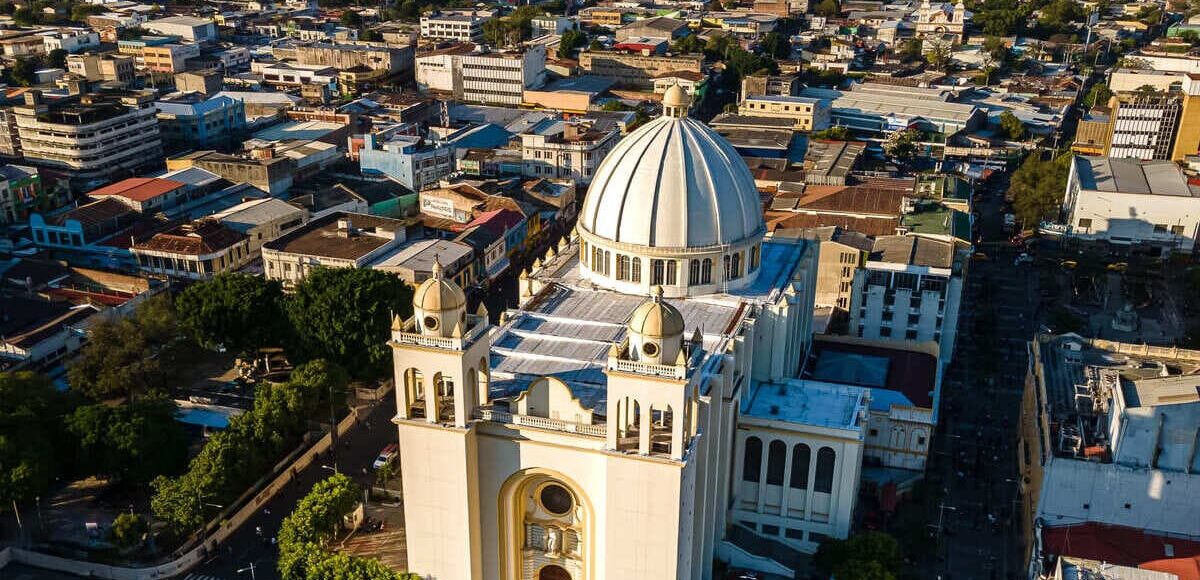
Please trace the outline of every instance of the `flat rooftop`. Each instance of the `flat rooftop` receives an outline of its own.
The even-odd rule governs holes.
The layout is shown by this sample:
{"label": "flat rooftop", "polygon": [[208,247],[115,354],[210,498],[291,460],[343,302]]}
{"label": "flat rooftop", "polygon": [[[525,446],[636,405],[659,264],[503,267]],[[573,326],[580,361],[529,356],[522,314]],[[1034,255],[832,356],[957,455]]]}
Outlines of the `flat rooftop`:
{"label": "flat rooftop", "polygon": [[1075,174],[1081,189],[1085,190],[1114,193],[1160,195],[1182,197],[1200,197],[1200,188],[1189,184],[1181,169],[1171,160],[1145,160],[1090,156],[1077,156],[1073,159]]}
{"label": "flat rooftop", "polygon": [[859,413],[865,409],[869,390],[861,387],[842,385],[813,380],[793,379],[780,383],[753,383],[747,396],[742,398],[740,413],[745,416],[767,420],[776,420],[841,430],[857,430]]}
{"label": "flat rooftop", "polygon": [[[402,236],[405,221],[363,214],[350,214],[343,212],[336,212],[323,217],[263,245],[265,249],[288,253],[322,257],[334,259],[356,260],[394,241],[394,236]],[[341,218],[350,220],[351,230],[340,229],[338,223]]]}

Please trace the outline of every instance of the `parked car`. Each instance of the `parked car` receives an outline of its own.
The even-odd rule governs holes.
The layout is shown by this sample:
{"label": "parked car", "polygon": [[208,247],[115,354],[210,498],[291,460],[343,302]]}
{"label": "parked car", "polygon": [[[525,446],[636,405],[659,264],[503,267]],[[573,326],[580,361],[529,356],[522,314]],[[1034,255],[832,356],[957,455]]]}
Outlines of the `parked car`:
{"label": "parked car", "polygon": [[397,444],[388,444],[380,453],[372,465],[372,468],[377,470],[388,464],[395,455],[397,451]]}

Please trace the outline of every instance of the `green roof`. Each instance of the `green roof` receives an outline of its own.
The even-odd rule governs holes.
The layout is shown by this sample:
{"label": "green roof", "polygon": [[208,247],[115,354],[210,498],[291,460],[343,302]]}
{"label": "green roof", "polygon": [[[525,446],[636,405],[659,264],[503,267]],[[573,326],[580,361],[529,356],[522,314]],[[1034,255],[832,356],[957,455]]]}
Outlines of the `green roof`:
{"label": "green roof", "polygon": [[969,214],[937,204],[927,202],[918,206],[916,211],[901,216],[900,225],[912,233],[935,235],[946,235],[970,243],[971,239],[971,222]]}

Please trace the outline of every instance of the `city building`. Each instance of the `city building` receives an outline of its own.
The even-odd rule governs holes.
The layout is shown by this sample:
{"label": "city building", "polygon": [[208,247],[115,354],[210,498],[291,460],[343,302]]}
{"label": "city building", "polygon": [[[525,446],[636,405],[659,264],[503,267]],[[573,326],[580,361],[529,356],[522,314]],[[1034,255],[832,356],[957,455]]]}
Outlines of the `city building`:
{"label": "city building", "polygon": [[1114,158],[1168,159],[1172,157],[1174,141],[1179,126],[1182,104],[1178,93],[1139,91],[1130,93],[1117,93],[1109,102],[1111,133],[1107,155]]}
{"label": "city building", "polygon": [[649,90],[654,86],[653,79],[666,73],[683,72],[702,73],[704,57],[698,54],[671,55],[647,53],[636,51],[630,52],[602,50],[587,50],[579,52],[579,66],[585,73],[607,78],[621,88]]}
{"label": "city building", "polygon": [[50,102],[44,101],[40,91],[33,90],[25,93],[25,103],[12,108],[12,113],[21,149],[27,163],[62,171],[76,179],[104,178],[117,172],[161,165],[162,150],[152,92],[122,92],[89,94],[66,97]]}
{"label": "city building", "polygon": [[67,57],[67,71],[91,81],[113,82],[123,86],[129,85],[135,78],[135,65],[133,57],[114,54],[73,54]]}
{"label": "city building", "polygon": [[970,14],[961,0],[952,6],[948,3],[932,3],[928,0],[922,0],[921,4],[914,13],[915,32],[918,37],[940,38],[953,37],[956,43],[962,43],[965,23],[970,18]]}
{"label": "city building", "polygon": [[398,247],[390,254],[382,256],[371,265],[372,268],[390,272],[411,285],[416,286],[433,277],[434,263],[442,268],[442,276],[463,288],[469,288],[475,284],[475,250],[471,246],[457,241],[440,239],[417,240]]}
{"label": "city building", "polygon": [[156,102],[160,134],[164,144],[169,149],[227,147],[239,140],[246,129],[245,112],[243,102],[226,96],[205,97],[202,93],[175,93],[164,97]]}
{"label": "city building", "polygon": [[149,275],[198,280],[210,279],[217,274],[234,271],[246,264],[252,259],[246,236],[212,219],[205,219],[194,222],[190,222],[153,234],[150,238],[134,243],[131,249],[141,271]]}
{"label": "city building", "polygon": [[98,33],[86,28],[60,28],[53,32],[41,35],[47,53],[57,50],[63,50],[71,54],[75,54],[85,50],[94,49],[100,47],[100,38]]}
{"label": "city building", "polygon": [[420,37],[433,40],[450,40],[464,42],[479,42],[483,40],[483,24],[494,16],[489,13],[481,13],[473,11],[456,11],[452,12],[436,12],[430,15],[420,17]]}
{"label": "city building", "polygon": [[739,105],[739,114],[743,115],[773,118],[784,118],[793,120],[795,124],[795,129],[802,131],[820,131],[829,127],[831,118],[829,101],[821,99],[796,96],[782,96],[761,95],[757,96],[746,96]]}
{"label": "city building", "polygon": [[154,46],[147,46],[142,49],[141,60],[142,66],[148,70],[158,73],[176,73],[186,70],[188,59],[200,56],[200,47],[195,44],[183,44],[170,43]]}
{"label": "city building", "polygon": [[594,124],[588,121],[578,122],[547,119],[520,134],[522,161],[522,174],[527,177],[535,177],[573,180],[581,184],[587,184],[605,157],[621,137],[620,131],[615,128],[599,130],[593,128]]}
{"label": "city building", "polygon": [[40,177],[36,168],[10,164],[0,165],[0,224],[11,224],[24,222],[32,211],[36,211],[43,194]]}
{"label": "city building", "polygon": [[536,17],[531,20],[531,38],[538,38],[549,35],[560,36],[566,31],[576,28],[576,24],[572,18],[554,15],[545,15]]}
{"label": "city building", "polygon": [[396,46],[367,42],[342,42],[336,43],[314,42],[295,46],[295,58],[298,65],[305,66],[331,67],[338,70],[350,70],[360,67],[382,72],[388,80],[399,80],[412,73],[414,66],[414,50],[412,46]]}
{"label": "city building", "polygon": [[435,185],[455,170],[455,148],[449,143],[442,141],[428,141],[424,138],[407,135],[395,135],[386,141],[378,142],[376,134],[365,134],[363,138],[363,147],[358,151],[360,167],[364,173],[381,173],[394,179],[409,190],[418,191]]}
{"label": "city building", "polygon": [[266,278],[283,281],[289,287],[303,279],[310,270],[321,267],[336,268],[356,268],[367,267],[378,258],[387,254],[406,241],[406,221],[369,215],[333,212],[310,222],[260,246]]}
{"label": "city building", "polygon": [[336,90],[339,74],[337,69],[331,66],[321,65],[303,65],[278,62],[270,65],[260,66],[256,63],[252,64],[252,69],[262,75],[264,84],[285,89],[314,85],[323,85],[331,91]]}
{"label": "city building", "polygon": [[38,369],[50,366],[77,351],[84,343],[86,321],[99,312],[100,308],[90,305],[76,305],[63,301],[52,301],[29,296],[14,295],[4,292],[0,297],[0,372]]}
{"label": "city building", "polygon": [[539,87],[544,82],[546,53],[544,44],[533,44],[523,50],[515,51],[487,52],[474,45],[464,44],[416,57],[416,82],[422,90],[450,93],[458,100],[485,104],[518,105],[522,103],[525,89]]}
{"label": "city building", "polygon": [[468,313],[463,289],[445,278],[439,265],[413,295],[413,317],[394,319],[390,343],[394,356],[397,430],[410,568],[446,580],[517,578],[709,578],[714,560],[791,577],[823,540],[846,537],[859,486],[870,389],[799,379],[801,361],[810,346],[815,246],[804,241],[766,241],[757,191],[747,168],[717,134],[686,115],[687,99],[678,88],[665,95],[665,113],[622,140],[597,171],[574,234],[560,241],[556,253],[521,275],[519,305],[493,327],[486,312]]}
{"label": "city building", "polygon": [[1140,248],[1153,247],[1164,253],[1193,253],[1200,231],[1200,186],[1193,185],[1174,162],[1167,160],[1120,159],[1108,157],[1075,156],[1072,161],[1062,211],[1070,236],[1079,239]]}
{"label": "city building", "polygon": [[953,243],[914,235],[897,235],[877,237],[868,258],[854,274],[848,331],[851,335],[869,339],[931,343],[937,345],[937,355],[944,369],[952,360],[962,294],[965,256]]}
{"label": "city building", "polygon": [[1200,351],[1086,339],[1074,334],[1038,334],[1030,344],[1030,362],[1024,385],[1017,455],[1020,472],[1020,522],[1031,579],[1052,573],[1057,557],[1083,558],[1123,566],[1155,568],[1172,560],[1187,562],[1200,556],[1200,505],[1195,501],[1200,489],[1200,454],[1195,438],[1200,426]]}
{"label": "city building", "polygon": [[945,90],[883,85],[868,83],[853,84],[848,91],[813,87],[802,89],[801,96],[832,101],[830,105],[831,125],[878,133],[883,133],[912,127],[948,136],[963,131],[970,132],[986,125],[987,115],[983,110],[971,104],[951,102],[952,95]]}
{"label": "city building", "polygon": [[146,22],[141,25],[145,29],[159,35],[179,37],[192,43],[213,42],[217,40],[216,24],[212,20],[188,16],[172,16]]}
{"label": "city building", "polygon": [[182,72],[175,75],[175,82],[176,90],[180,93],[197,93],[205,97],[214,95],[222,90],[224,76],[220,71],[192,71]]}
{"label": "city building", "polygon": [[167,169],[174,170],[196,167],[209,171],[235,183],[248,183],[256,188],[273,196],[281,195],[289,190],[293,183],[295,171],[294,163],[291,159],[275,156],[271,150],[262,150],[257,157],[245,157],[225,154],[210,150],[201,150],[167,160]]}
{"label": "city building", "polygon": [[247,250],[253,258],[259,255],[262,244],[275,239],[309,222],[309,212],[277,198],[266,198],[249,200],[212,215],[211,217],[231,229],[245,235],[247,239]]}

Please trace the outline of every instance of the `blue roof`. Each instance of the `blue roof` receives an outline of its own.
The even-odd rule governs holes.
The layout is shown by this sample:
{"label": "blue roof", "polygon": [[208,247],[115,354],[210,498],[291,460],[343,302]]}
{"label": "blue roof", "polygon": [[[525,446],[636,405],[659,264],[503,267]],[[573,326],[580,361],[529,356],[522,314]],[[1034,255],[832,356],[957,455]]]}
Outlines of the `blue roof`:
{"label": "blue roof", "polygon": [[156,102],[156,106],[160,112],[180,116],[194,116],[203,115],[216,110],[236,106],[240,103],[230,97],[218,95],[202,101],[194,102],[160,101]]}
{"label": "blue roof", "polygon": [[183,423],[187,424],[219,429],[224,429],[228,427],[231,417],[237,414],[233,409],[226,411],[211,408],[191,407],[179,409],[177,420]]}

